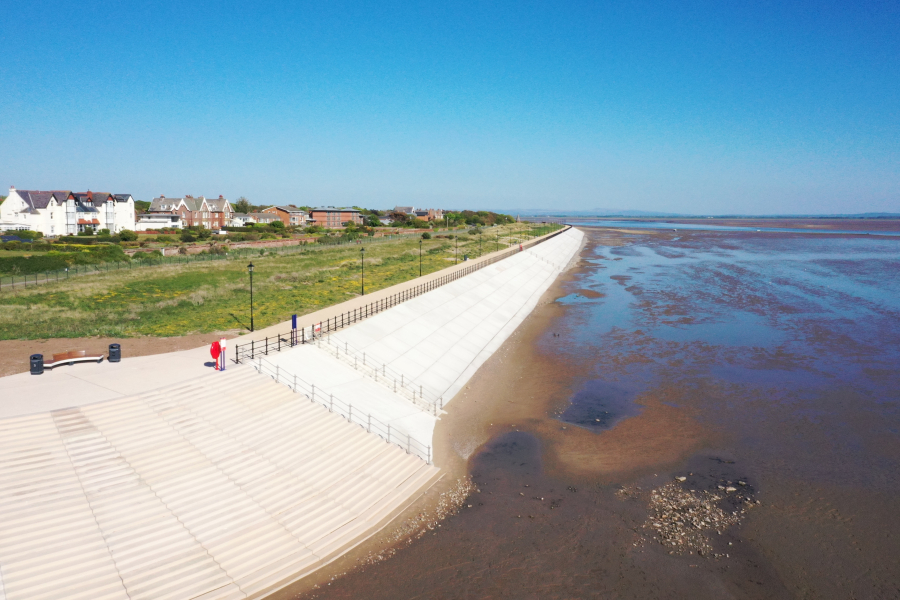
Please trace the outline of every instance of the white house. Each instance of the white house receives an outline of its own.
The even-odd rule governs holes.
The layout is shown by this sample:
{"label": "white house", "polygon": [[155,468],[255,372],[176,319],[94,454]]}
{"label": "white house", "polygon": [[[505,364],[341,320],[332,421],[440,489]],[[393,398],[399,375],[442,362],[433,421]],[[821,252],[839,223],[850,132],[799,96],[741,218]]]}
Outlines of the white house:
{"label": "white house", "polygon": [[150,231],[168,228],[173,228],[182,229],[184,225],[182,218],[178,213],[170,212],[149,212],[140,215],[134,227],[134,231]]}
{"label": "white house", "polygon": [[91,192],[75,193],[68,191],[40,191],[18,190],[11,186],[8,198],[0,205],[0,229],[28,229],[41,232],[46,236],[73,235],[89,227],[96,231],[107,228],[114,234],[126,229],[133,229],[135,224],[134,200],[130,194],[115,194]]}
{"label": "white house", "polygon": [[232,213],[231,222],[231,226],[236,227],[242,227],[247,226],[248,223],[256,223],[256,219],[252,215],[245,213],[236,213]]}

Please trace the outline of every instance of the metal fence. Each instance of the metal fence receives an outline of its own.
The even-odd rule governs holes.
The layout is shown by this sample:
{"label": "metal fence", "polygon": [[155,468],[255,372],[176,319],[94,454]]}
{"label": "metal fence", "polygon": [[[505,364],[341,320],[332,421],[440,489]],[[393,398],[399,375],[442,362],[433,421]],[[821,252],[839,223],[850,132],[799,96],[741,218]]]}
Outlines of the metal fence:
{"label": "metal fence", "polygon": [[[341,240],[333,242],[313,243],[300,243],[287,246],[267,247],[233,248],[222,254],[192,254],[165,256],[155,256],[144,258],[139,255],[150,252],[137,252],[131,261],[113,261],[100,263],[73,265],[67,268],[24,274],[0,275],[0,291],[17,287],[60,282],[72,277],[152,266],[185,264],[225,260],[237,260],[264,254],[292,254],[331,249],[336,247],[385,243],[397,239],[419,238],[421,234],[400,234],[387,235],[380,237],[361,237],[357,240]],[[211,241],[227,243],[227,240],[215,240]]]}
{"label": "metal fence", "polygon": [[278,383],[286,385],[296,393],[305,395],[310,401],[319,403],[327,408],[331,412],[339,414],[351,422],[363,427],[367,432],[377,435],[389,443],[397,445],[408,453],[413,454],[424,460],[429,464],[433,464],[431,445],[423,443],[402,430],[385,423],[358,408],[354,410],[352,403],[343,401],[332,394],[316,388],[314,384],[310,384],[263,357],[259,357],[251,363],[261,374],[269,375]]}
{"label": "metal fence", "polygon": [[[507,251],[448,274],[396,293],[386,298],[374,301],[359,308],[348,311],[309,326],[281,333],[259,340],[252,340],[243,344],[236,344],[234,362],[239,363],[247,359],[253,359],[260,354],[265,355],[301,344],[313,342],[329,334],[393,307],[405,301],[438,288],[506,258],[519,252],[519,248],[514,248]],[[543,242],[565,231],[560,230],[544,238],[528,243],[532,245]]]}

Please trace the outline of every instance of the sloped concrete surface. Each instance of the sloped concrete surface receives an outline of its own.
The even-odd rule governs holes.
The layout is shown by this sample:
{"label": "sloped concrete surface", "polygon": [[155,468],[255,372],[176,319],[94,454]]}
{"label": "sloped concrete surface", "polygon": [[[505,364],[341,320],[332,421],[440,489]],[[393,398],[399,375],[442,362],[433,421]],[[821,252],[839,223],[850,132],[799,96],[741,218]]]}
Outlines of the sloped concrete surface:
{"label": "sloped concrete surface", "polygon": [[[533,309],[542,295],[570,262],[581,244],[584,235],[574,228],[544,242],[331,335],[319,347],[310,344],[268,356],[268,360],[326,394],[330,393],[383,421],[408,432],[421,443],[431,445],[436,418],[457,393],[482,365],[514,331]],[[386,365],[398,378],[401,373],[408,388],[424,390],[425,398],[437,399],[440,411],[425,409],[390,391],[391,384],[381,377],[377,383],[370,373],[355,369],[333,355],[334,349],[340,354],[346,346],[361,356],[364,352],[370,364]]]}
{"label": "sloped concrete surface", "polygon": [[378,524],[434,480],[439,470],[284,387],[244,367],[136,396],[0,421],[0,570],[6,599],[197,598],[257,598],[311,572],[373,532]]}

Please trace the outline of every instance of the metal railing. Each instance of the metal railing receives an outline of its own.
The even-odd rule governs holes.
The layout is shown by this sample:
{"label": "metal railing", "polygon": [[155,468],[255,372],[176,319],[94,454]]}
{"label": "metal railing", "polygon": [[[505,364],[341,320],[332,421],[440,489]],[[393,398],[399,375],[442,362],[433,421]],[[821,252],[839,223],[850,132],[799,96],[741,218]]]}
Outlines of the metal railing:
{"label": "metal railing", "polygon": [[378,383],[409,400],[414,404],[437,416],[443,408],[443,397],[435,394],[430,390],[426,391],[424,385],[417,383],[411,378],[402,373],[391,368],[384,362],[380,363],[367,356],[366,352],[353,348],[348,342],[338,340],[336,344],[330,335],[317,340],[317,347],[333,355],[338,359],[352,366],[356,370]]}
{"label": "metal railing", "polygon": [[[381,244],[400,239],[411,239],[421,237],[419,233],[396,233],[377,238],[365,236],[354,240],[340,240],[332,242],[311,242],[299,241],[282,246],[266,247],[261,246],[237,248],[229,248],[227,252],[219,254],[179,254],[164,256],[143,257],[139,255],[161,248],[149,248],[136,252],[131,261],[110,261],[86,264],[74,264],[69,267],[22,274],[0,274],[0,291],[14,289],[19,286],[30,286],[65,281],[72,277],[138,268],[168,265],[179,265],[215,261],[240,260],[262,254],[288,255],[330,250],[347,246]],[[230,242],[226,239],[211,239],[221,246]],[[58,246],[53,249],[65,251],[65,246]],[[98,244],[91,244],[97,248],[104,247]]]}
{"label": "metal railing", "polygon": [[343,401],[332,394],[316,387],[268,360],[263,357],[259,357],[251,363],[261,374],[270,376],[278,383],[288,386],[293,392],[302,394],[313,402],[317,402],[327,408],[331,412],[339,414],[349,421],[363,427],[369,433],[377,435],[389,443],[397,445],[408,453],[413,454],[426,461],[428,465],[433,464],[431,445],[419,441],[409,433],[385,423],[358,408],[355,410],[351,403]]}
{"label": "metal railing", "polygon": [[[301,344],[313,342],[324,336],[396,306],[401,303],[450,283],[515,254],[522,251],[517,247],[461,269],[396,293],[386,298],[369,303],[359,308],[344,312],[309,326],[276,334],[263,340],[252,340],[243,344],[235,344],[234,362],[238,363],[248,359],[252,360],[260,354],[265,355]],[[566,227],[541,239],[531,241],[527,243],[530,247],[548,240],[564,232]]]}

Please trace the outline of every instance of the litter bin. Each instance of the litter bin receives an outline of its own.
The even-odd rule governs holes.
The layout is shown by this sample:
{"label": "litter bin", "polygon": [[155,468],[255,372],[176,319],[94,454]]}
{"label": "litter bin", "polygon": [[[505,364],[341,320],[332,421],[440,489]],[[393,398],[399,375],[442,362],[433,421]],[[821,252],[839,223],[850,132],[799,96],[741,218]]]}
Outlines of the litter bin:
{"label": "litter bin", "polygon": [[466,254],[464,254],[464,261],[468,261],[468,255]]}
{"label": "litter bin", "polygon": [[44,363],[42,354],[34,354],[30,356],[30,371],[32,375],[38,375],[44,373]]}
{"label": "litter bin", "polygon": [[120,362],[121,356],[121,351],[120,344],[114,343],[109,345],[109,349],[108,362]]}

